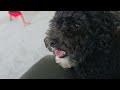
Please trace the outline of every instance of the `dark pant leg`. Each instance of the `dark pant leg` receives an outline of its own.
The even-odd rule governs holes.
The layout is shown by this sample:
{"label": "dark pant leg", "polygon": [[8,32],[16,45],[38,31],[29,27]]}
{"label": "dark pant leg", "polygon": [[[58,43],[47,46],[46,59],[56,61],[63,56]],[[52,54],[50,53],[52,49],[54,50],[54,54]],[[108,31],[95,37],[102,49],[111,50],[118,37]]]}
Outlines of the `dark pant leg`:
{"label": "dark pant leg", "polygon": [[49,56],[46,56],[39,61],[28,70],[20,79],[75,79],[74,73],[72,69],[65,69],[61,68],[58,64],[55,63],[55,57],[51,55],[47,55]]}

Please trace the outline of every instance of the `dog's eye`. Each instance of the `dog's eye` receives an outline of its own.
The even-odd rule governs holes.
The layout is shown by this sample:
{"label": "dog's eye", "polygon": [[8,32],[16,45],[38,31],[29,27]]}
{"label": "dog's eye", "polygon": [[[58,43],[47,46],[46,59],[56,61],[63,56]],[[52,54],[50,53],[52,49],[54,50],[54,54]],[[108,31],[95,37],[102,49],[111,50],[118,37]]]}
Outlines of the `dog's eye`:
{"label": "dog's eye", "polygon": [[75,27],[78,28],[81,26],[77,24],[76,25],[75,23]]}

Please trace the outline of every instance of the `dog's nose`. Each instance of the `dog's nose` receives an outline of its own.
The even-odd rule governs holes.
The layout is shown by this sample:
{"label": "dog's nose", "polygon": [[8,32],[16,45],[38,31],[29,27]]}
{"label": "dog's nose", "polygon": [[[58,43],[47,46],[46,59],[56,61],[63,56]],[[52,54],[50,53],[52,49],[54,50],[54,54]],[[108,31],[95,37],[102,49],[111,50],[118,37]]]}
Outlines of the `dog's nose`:
{"label": "dog's nose", "polygon": [[52,47],[56,47],[57,43],[57,41],[52,40],[50,43],[51,48]]}
{"label": "dog's nose", "polygon": [[52,42],[50,44],[51,47],[56,47],[56,43]]}

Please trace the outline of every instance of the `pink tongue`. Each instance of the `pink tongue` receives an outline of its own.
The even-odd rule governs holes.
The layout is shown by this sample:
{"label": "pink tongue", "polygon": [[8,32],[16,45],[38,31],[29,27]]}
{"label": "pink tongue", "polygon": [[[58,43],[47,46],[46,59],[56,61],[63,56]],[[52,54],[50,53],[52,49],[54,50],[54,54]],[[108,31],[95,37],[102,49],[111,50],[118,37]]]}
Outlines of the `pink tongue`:
{"label": "pink tongue", "polygon": [[64,55],[64,51],[60,51],[56,50],[55,53],[56,56],[61,57]]}

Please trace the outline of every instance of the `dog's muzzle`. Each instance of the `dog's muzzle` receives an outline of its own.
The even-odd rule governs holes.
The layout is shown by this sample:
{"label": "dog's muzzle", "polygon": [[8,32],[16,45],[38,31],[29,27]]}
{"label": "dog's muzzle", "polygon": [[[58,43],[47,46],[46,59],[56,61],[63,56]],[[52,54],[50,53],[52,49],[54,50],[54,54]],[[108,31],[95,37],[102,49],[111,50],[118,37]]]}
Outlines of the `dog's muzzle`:
{"label": "dog's muzzle", "polygon": [[47,47],[49,51],[52,52],[53,52],[53,53],[56,57],[63,58],[67,56],[66,52],[63,50],[58,49],[57,47],[58,43],[54,40],[52,40],[48,42],[48,38],[45,38],[44,43],[45,41],[46,49]]}

